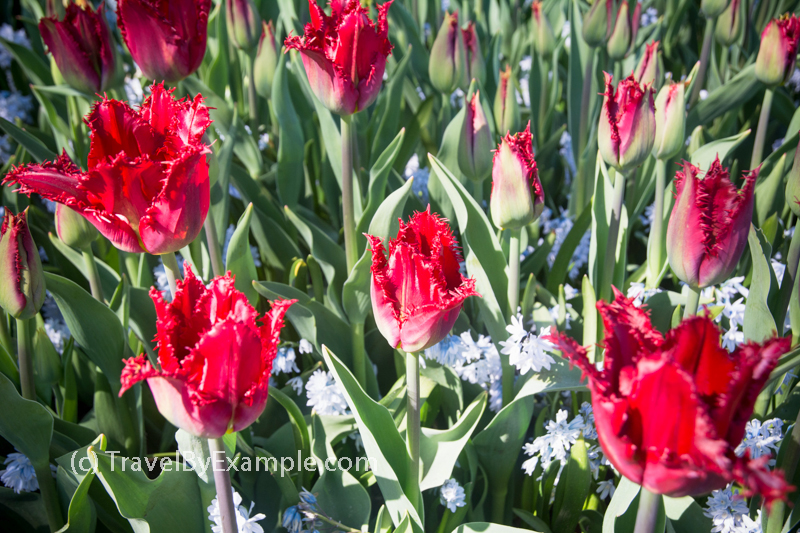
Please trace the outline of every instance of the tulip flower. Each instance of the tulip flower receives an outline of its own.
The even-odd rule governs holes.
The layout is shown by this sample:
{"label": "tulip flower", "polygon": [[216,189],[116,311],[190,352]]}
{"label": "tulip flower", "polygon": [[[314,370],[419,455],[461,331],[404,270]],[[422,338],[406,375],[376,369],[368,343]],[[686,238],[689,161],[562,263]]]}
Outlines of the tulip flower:
{"label": "tulip flower", "polygon": [[126,103],[106,98],[96,104],[86,120],[92,133],[87,172],[81,171],[64,153],[56,161],[22,166],[10,171],[2,183],[21,184],[19,192],[27,194],[36,193],[47,199],[64,204],[82,215],[121,251],[162,254],[174,252],[191,243],[197,236],[205,220],[210,201],[209,168],[206,156],[211,151],[201,138],[211,121],[201,96],[174,101],[170,90],[159,84],[152,87],[152,93],[136,111]]}
{"label": "tulip flower", "polygon": [[732,0],[728,6],[717,19],[715,31],[715,36],[718,42],[724,46],[730,46],[737,41],[741,33],[742,27],[742,23],[740,10],[741,0]]}
{"label": "tulip flower", "polygon": [[794,69],[800,34],[800,19],[795,15],[785,15],[779,18],[771,20],[762,32],[760,48],[756,61],[756,76],[764,84],[771,87],[783,84],[790,78]]}
{"label": "tulip flower", "polygon": [[549,58],[552,54],[555,48],[555,38],[552,27],[547,17],[542,11],[542,2],[535,0],[532,4],[532,38],[535,44],[535,48],[543,58]]}
{"label": "tulip flower", "polygon": [[247,51],[251,50],[258,44],[259,34],[258,30],[261,26],[261,19],[257,8],[252,0],[226,0],[226,19],[229,35],[231,36],[233,44],[240,49]]}
{"label": "tulip flower", "polygon": [[600,301],[597,306],[603,321],[605,356],[603,370],[598,370],[588,358],[586,349],[563,333],[552,336],[551,340],[571,362],[579,366],[588,379],[598,439],[607,459],[624,476],[654,493],[677,497],[702,494],[724,487],[733,480],[743,484],[748,495],[759,492],[768,503],[785,498],[790,488],[782,475],[767,468],[768,455],[752,461],[749,456],[736,456],[735,449],[741,442],[756,399],[781,355],[789,349],[790,339],[773,338],[762,343],[745,343],[730,354],[720,346],[721,332],[708,315],[688,318],[664,336],[652,326],[647,313],[615,289],[615,301],[610,304]]}
{"label": "tulip flower", "polygon": [[786,201],[791,210],[796,216],[800,217],[800,143],[796,150],[792,168],[788,175],[785,191],[785,195]]}
{"label": "tulip flower", "polygon": [[717,157],[703,179],[699,177],[700,169],[685,161],[683,172],[677,172],[675,178],[676,202],[669,220],[667,232],[667,248],[669,263],[676,276],[696,290],[720,283],[729,277],[739,261],[747,242],[754,204],[754,190],[758,172],[754,171],[745,175],[745,183],[740,191],[731,183],[728,170],[723,167]]}
{"label": "tulip flower", "polygon": [[517,131],[520,127],[521,119],[519,105],[516,98],[515,80],[511,69],[508,64],[504,71],[500,71],[500,82],[496,92],[493,108],[493,112],[497,131],[501,134],[504,132]]}
{"label": "tulip flower", "polygon": [[392,45],[388,39],[387,12],[393,0],[388,1],[378,7],[377,25],[368,18],[368,11],[360,5],[359,0],[341,0],[331,2],[332,16],[327,16],[314,0],[309,0],[311,23],[306,25],[304,38],[290,35],[285,42],[287,49],[295,49],[300,52],[311,87],[317,98],[330,110],[340,115],[348,116],[366,108],[374,102],[381,87],[387,58],[391,53]]}
{"label": "tulip flower", "polygon": [[721,14],[722,14],[728,5],[729,0],[701,0],[701,9],[707,18],[712,19],[717,18]]}
{"label": "tulip flower", "polygon": [[263,317],[261,325],[257,324],[257,312],[249,303],[245,295],[234,288],[234,278],[230,273],[213,279],[208,288],[193,273],[190,265],[185,265],[185,280],[179,281],[172,302],[165,302],[157,288],[151,288],[150,295],[156,307],[159,369],[153,366],[144,354],[127,360],[121,376],[120,397],[137,382],[147,380],[159,411],[170,423],[198,437],[215,438],[247,428],[260,416],[266,404],[273,360],[276,356],[285,312],[297,300],[280,300],[272,302],[272,309]]}
{"label": "tulip flower", "polygon": [[463,85],[471,66],[467,65],[467,52],[463,34],[459,27],[458,12],[446,13],[430,52],[429,69],[429,76],[434,87],[444,94],[449,95],[457,88]]}
{"label": "tulip flower", "polygon": [[681,83],[671,83],[660,90],[655,101],[655,140],[652,153],[657,159],[665,160],[677,155],[684,146],[686,114],[685,101],[685,85]]}
{"label": "tulip flower", "polygon": [[372,264],[371,297],[375,319],[379,330],[393,348],[399,348],[410,353],[419,352],[440,342],[451,330],[458,316],[465,299],[470,296],[479,296],[475,289],[475,280],[463,277],[459,270],[460,255],[457,244],[447,221],[430,212],[429,206],[426,211],[415,213],[406,225],[400,220],[400,228],[396,238],[388,242],[388,260],[384,253],[384,245],[380,238],[367,235],[372,249]]}
{"label": "tulip flower", "polygon": [[658,53],[659,40],[646,44],[645,51],[640,60],[635,70],[634,75],[637,82],[644,87],[646,85],[654,88],[660,84],[660,73]]}
{"label": "tulip flower", "polygon": [[492,167],[492,158],[491,153],[493,141],[492,136],[480,99],[479,91],[476,91],[466,105],[461,137],[458,149],[458,161],[461,171],[470,179],[477,182],[481,182],[490,174]]}
{"label": "tulip flower", "polygon": [[655,113],[652,89],[648,85],[641,86],[632,75],[619,82],[615,91],[612,82],[612,76],[605,72],[605,83],[606,89],[600,118],[598,138],[599,151],[605,162],[624,174],[642,164],[651,152],[655,138]]}
{"label": "tulip flower", "polygon": [[518,230],[535,221],[541,214],[544,208],[544,192],[538,177],[538,173],[532,150],[532,137],[529,123],[525,130],[514,135],[507,134],[502,140],[494,154],[492,173],[492,189],[490,201],[491,216],[496,228]]}
{"label": "tulip flower", "polygon": [[185,78],[197,70],[206,52],[208,19],[211,0],[172,0],[168,2],[161,0],[118,0],[117,23],[133,59],[147,77],[157,82],[165,81],[173,84]]}
{"label": "tulip flower", "polygon": [[115,55],[109,29],[105,20],[104,5],[95,12],[88,3],[83,9],[76,4],[70,3],[65,12],[65,16],[62,21],[56,16],[42,18],[39,23],[39,30],[43,40],[52,54],[63,78],[71,87],[89,94],[101,93],[110,86],[115,72]]}
{"label": "tulip flower", "polygon": [[0,231],[0,277],[3,281],[0,285],[0,305],[9,315],[21,320],[32,318],[37,314],[45,299],[45,284],[40,256],[30,233],[27,222],[27,210],[17,215],[12,214],[6,207]]}
{"label": "tulip flower", "polygon": [[272,21],[266,22],[262,21],[262,33],[258,47],[254,65],[254,74],[256,89],[259,95],[265,98],[269,98],[271,94],[271,88],[279,58],[279,52],[276,45],[273,25]]}
{"label": "tulip flower", "polygon": [[617,61],[623,59],[627,54],[631,46],[633,35],[633,27],[627,0],[623,0],[619,6],[615,23],[614,28],[607,42],[607,51],[610,58]]}
{"label": "tulip flower", "polygon": [[617,0],[595,0],[592,4],[590,9],[585,15],[583,20],[582,33],[585,42],[592,47],[596,47],[605,43],[609,38],[614,28],[614,23],[616,20]]}
{"label": "tulip flower", "polygon": [[466,54],[466,61],[465,78],[462,83],[462,87],[465,91],[473,79],[483,82],[486,71],[485,61],[481,49],[479,38],[474,24],[471,20],[466,27],[468,28],[462,30],[462,34],[464,42]]}
{"label": "tulip flower", "polygon": [[98,233],[95,227],[85,218],[67,206],[61,203],[56,204],[55,221],[55,225],[57,233],[62,242],[73,248],[83,249],[90,245],[97,238]]}

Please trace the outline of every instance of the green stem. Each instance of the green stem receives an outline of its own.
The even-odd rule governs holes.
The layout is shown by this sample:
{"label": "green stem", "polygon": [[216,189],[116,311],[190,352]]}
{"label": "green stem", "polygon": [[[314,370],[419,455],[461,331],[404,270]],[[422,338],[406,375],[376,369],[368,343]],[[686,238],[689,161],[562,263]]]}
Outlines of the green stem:
{"label": "green stem", "polygon": [[505,523],[505,516],[506,502],[508,494],[508,483],[500,484],[494,488],[492,503],[492,521],[496,523]]}
{"label": "green stem", "polygon": [[255,65],[256,55],[254,51],[251,51],[249,59],[250,59],[249,83],[248,92],[249,114],[251,130],[254,134],[257,130],[258,106],[254,72],[255,70]]}
{"label": "green stem", "polygon": [[640,492],[639,503],[635,525],[634,533],[654,533],[658,516],[659,509],[662,501],[662,496],[659,494],[655,494],[642,487]]}
{"label": "green stem", "polygon": [[[593,47],[589,52],[584,72],[581,102],[581,109],[575,111],[581,113],[580,119],[579,136],[578,142],[579,146],[578,154],[581,154],[588,141],[588,132],[589,110],[591,95],[592,78],[594,67],[594,59],[596,51]],[[578,208],[581,209],[583,206],[579,204]]]}
{"label": "green stem", "polygon": [[538,138],[536,144],[540,148],[545,141],[547,137],[545,133],[546,123],[546,118],[548,110],[549,98],[548,99],[549,77],[549,71],[546,60],[539,54],[540,76],[541,82],[539,104],[538,123]]}
{"label": "green stem", "polygon": [[362,533],[361,530],[351,528],[329,517],[318,512],[314,512],[312,511],[315,516],[319,520],[332,526],[337,530],[342,531],[346,533]]}
{"label": "green stem", "polygon": [[227,463],[224,444],[222,438],[213,438],[208,440],[209,448],[218,504],[222,522],[222,533],[237,533],[238,529],[235,506],[233,499],[231,480],[227,470]]}
{"label": "green stem", "polygon": [[726,81],[727,83],[729,70],[728,66],[730,54],[730,50],[728,46],[722,46],[720,53],[719,68],[720,72],[720,76],[724,84]]}
{"label": "green stem", "polygon": [[616,254],[620,223],[626,183],[626,175],[621,172],[617,171],[615,176],[614,187],[612,202],[612,217],[610,221],[605,253],[604,266],[600,288],[601,300],[610,301],[611,293],[611,288],[614,277],[614,272],[616,265]]}
{"label": "green stem", "polygon": [[758,123],[750,165],[751,170],[757,168],[762,161],[762,157],[767,131],[774,92],[774,88],[768,87],[765,91]]}
{"label": "green stem", "polygon": [[[654,215],[651,231],[651,238],[655,238],[652,250],[652,259],[655,266],[660,272],[662,261],[662,250],[665,237],[663,233],[663,223],[664,197],[666,185],[666,160],[661,159],[657,159],[656,164],[656,179],[655,192]],[[658,272],[654,275],[658,276]]]}
{"label": "green stem", "polygon": [[82,251],[84,263],[87,270],[92,295],[97,301],[104,302],[102,287],[94,255],[90,245],[87,245]]}
{"label": "green stem", "polygon": [[177,285],[176,280],[181,278],[178,264],[174,252],[169,252],[161,256],[171,293],[174,296],[177,290]]}
{"label": "green stem", "polygon": [[[789,441],[785,445],[784,454],[780,466],[784,473],[785,479],[791,481],[794,477],[800,455],[800,411],[793,427]],[[769,511],[766,533],[779,533],[783,530],[786,507],[786,503],[782,501],[776,501]]]}
{"label": "green stem", "polygon": [[[520,264],[520,243],[521,229],[510,229],[510,234],[508,263],[509,267],[508,297],[509,305],[509,317],[516,315],[519,306]],[[515,369],[507,361],[507,357],[502,357],[502,395],[503,405],[508,405],[513,398]]]}
{"label": "green stem", "polygon": [[353,351],[353,364],[355,377],[362,388],[366,391],[367,387],[366,376],[366,360],[364,338],[364,323],[351,322],[351,331]]}
{"label": "green stem", "polygon": [[49,529],[54,533],[62,528],[64,524],[55,484],[50,467],[48,462],[44,467],[34,467],[41,496],[45,507]]}
{"label": "green stem", "polygon": [[418,485],[419,481],[420,439],[420,379],[418,354],[414,353],[406,353],[407,410],[406,415],[407,437],[407,450],[409,454],[410,464],[408,482],[412,487]]}
{"label": "green stem", "polygon": [[689,102],[689,107],[693,107],[697,101],[704,84],[706,72],[710,56],[711,49],[716,23],[716,19],[708,18],[706,25],[703,46],[700,60],[700,64]]}
{"label": "green stem", "polygon": [[342,195],[344,236],[347,267],[348,274],[352,270],[358,259],[357,253],[356,232],[354,210],[353,167],[353,152],[351,116],[341,116],[341,125],[342,165]]}
{"label": "green stem", "polygon": [[9,332],[7,317],[6,313],[0,308],[0,343],[6,350],[9,354],[13,354],[13,350],[14,352],[12,341]]}
{"label": "green stem", "polygon": [[211,263],[213,275],[216,277],[221,276],[225,274],[223,259],[221,254],[221,250],[218,239],[218,235],[216,225],[212,215],[209,213],[204,223],[204,226]]}
{"label": "green stem", "polygon": [[791,240],[787,258],[787,265],[780,288],[778,305],[776,311],[776,323],[781,333],[788,307],[791,299],[800,261],[800,232],[796,226]]}
{"label": "green stem", "polygon": [[478,182],[473,182],[474,187],[473,192],[473,197],[481,209],[483,209],[483,202],[484,196],[483,185],[483,181]]}
{"label": "green stem", "polygon": [[687,296],[686,306],[684,310],[683,318],[685,319],[696,315],[698,309],[701,290],[690,287],[689,292]]}
{"label": "green stem", "polygon": [[35,383],[32,358],[33,352],[29,329],[30,324],[28,319],[16,319],[17,332],[16,330],[17,340],[18,362],[22,395],[26,400],[36,401]]}

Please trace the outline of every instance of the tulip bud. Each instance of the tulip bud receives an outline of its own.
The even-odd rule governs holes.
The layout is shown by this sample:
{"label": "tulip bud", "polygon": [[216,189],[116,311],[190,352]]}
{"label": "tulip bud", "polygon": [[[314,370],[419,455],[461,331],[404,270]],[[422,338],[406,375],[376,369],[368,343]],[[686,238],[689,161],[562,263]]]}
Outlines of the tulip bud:
{"label": "tulip bud", "polygon": [[742,23],[740,10],[741,0],[731,0],[730,4],[717,19],[715,31],[715,36],[718,42],[724,46],[730,46],[737,41],[741,33]]}
{"label": "tulip bud", "polygon": [[91,244],[98,237],[98,231],[87,219],[62,203],[56,203],[55,224],[57,233],[62,242],[73,248],[83,249]]}
{"label": "tulip bud", "polygon": [[516,131],[520,128],[521,119],[519,105],[516,98],[515,80],[511,68],[507,65],[505,71],[500,71],[500,82],[496,92],[493,108],[493,112],[497,130],[501,135],[505,132]]}
{"label": "tulip bud", "polygon": [[655,141],[655,113],[652,88],[645,86],[640,86],[632,75],[619,82],[615,92],[612,82],[612,76],[605,72],[605,81],[606,89],[599,123],[598,138],[599,151],[605,162],[624,174],[642,164],[650,154]]}
{"label": "tulip bud", "polygon": [[675,177],[676,203],[669,220],[667,232],[667,248],[669,263],[676,276],[696,290],[720,283],[728,278],[736,266],[747,243],[754,202],[754,190],[758,172],[754,171],[746,175],[743,188],[739,192],[730,180],[729,170],[722,167],[718,157],[701,180],[701,170],[685,161],[683,172],[678,172]]}
{"label": "tulip bud", "polygon": [[57,19],[62,19],[65,15],[65,9],[62,0],[46,0],[45,5],[45,12],[47,17],[54,17]]}
{"label": "tulip bud", "polygon": [[526,130],[513,136],[508,133],[503,139],[494,154],[492,174],[492,189],[490,201],[491,216],[496,227],[504,229],[520,229],[535,221],[541,214],[544,208],[544,196],[532,150],[532,138],[529,121]]}
{"label": "tulip bud", "polygon": [[696,150],[706,144],[704,129],[702,125],[697,125],[690,135],[687,146],[686,155],[690,158]]}
{"label": "tulip bud", "polygon": [[532,5],[532,37],[534,41],[536,49],[543,58],[549,58],[552,54],[555,48],[555,39],[552,27],[547,16],[542,11],[542,2],[535,0]]}
{"label": "tulip bud", "polygon": [[795,66],[798,43],[800,36],[800,19],[794,15],[785,15],[779,18],[771,20],[762,32],[760,48],[756,61],[756,77],[767,86],[776,86],[785,83],[791,76]]}
{"label": "tulip bud", "polygon": [[785,192],[786,201],[795,216],[800,217],[800,146],[799,144],[795,154],[793,166],[788,176]]}
{"label": "tulip bud", "polygon": [[664,160],[676,156],[684,146],[686,114],[685,107],[685,85],[681,83],[673,83],[662,88],[655,101],[655,120],[656,124],[655,139],[652,154],[655,158]]}
{"label": "tulip bud", "polygon": [[462,173],[472,180],[481,183],[490,173],[492,169],[492,137],[480,99],[480,95],[477,90],[465,107],[465,115],[458,150],[458,162]]}
{"label": "tulip bud", "polygon": [[632,40],[632,26],[629,14],[629,8],[627,0],[623,0],[619,7],[613,32],[609,38],[607,45],[607,50],[610,58],[614,60],[620,60],[624,58],[630,48]]}
{"label": "tulip bud", "polygon": [[463,34],[459,27],[458,12],[446,15],[431,49],[429,64],[429,75],[432,83],[436,89],[448,96],[463,83],[468,71],[466,47]]}
{"label": "tulip bud", "polygon": [[44,302],[45,294],[45,284],[41,262],[37,248],[31,236],[26,220],[27,210],[15,216],[6,208],[0,232],[0,277],[3,281],[0,285],[0,305],[12,316],[19,319],[29,319],[36,315]]}
{"label": "tulip bud", "polygon": [[240,49],[247,51],[251,50],[256,46],[259,35],[258,31],[261,25],[261,19],[258,10],[252,0],[226,0],[226,17],[228,32],[231,37],[234,44]]}
{"label": "tulip bud", "polygon": [[729,0],[701,0],[701,9],[708,19],[712,19],[717,18],[726,9]]}
{"label": "tulip bud", "polygon": [[83,9],[74,4],[70,4],[62,21],[55,16],[42,18],[39,23],[39,30],[43,40],[52,54],[61,76],[72,87],[88,94],[101,93],[110,85],[115,72],[115,56],[110,33],[104,14],[104,6],[95,12],[89,4]]}
{"label": "tulip bud", "polygon": [[254,75],[256,90],[261,97],[269,98],[271,93],[271,87],[275,72],[277,68],[279,55],[275,40],[273,22],[262,22],[262,34],[259,43],[256,57],[254,65]]}
{"label": "tulip bud", "polygon": [[467,90],[472,79],[474,79],[483,83],[486,71],[485,61],[481,50],[479,38],[474,23],[470,21],[466,29],[462,30],[465,47],[467,62],[466,60],[465,78],[462,83],[462,89]]}
{"label": "tulip bud", "polygon": [[590,9],[584,17],[582,33],[585,42],[592,47],[596,47],[605,43],[609,38],[613,29],[613,24],[616,19],[616,0],[595,0]]}
{"label": "tulip bud", "polygon": [[654,88],[659,84],[661,75],[659,62],[658,51],[659,40],[646,44],[646,49],[636,68],[634,76],[640,85],[648,85]]}

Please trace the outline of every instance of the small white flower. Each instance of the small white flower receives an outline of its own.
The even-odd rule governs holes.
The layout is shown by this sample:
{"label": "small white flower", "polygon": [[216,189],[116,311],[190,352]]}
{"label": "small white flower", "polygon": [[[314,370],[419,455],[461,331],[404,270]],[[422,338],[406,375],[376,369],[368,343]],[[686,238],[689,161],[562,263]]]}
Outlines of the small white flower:
{"label": "small white flower", "polygon": [[285,383],[293,388],[293,389],[298,396],[302,394],[304,384],[303,380],[301,376],[297,376],[290,379]]}
{"label": "small white flower", "polygon": [[[241,505],[242,501],[242,497],[232,488],[233,500],[236,511],[237,527],[238,533],[263,533],[263,528],[255,522],[265,519],[265,515],[260,513],[250,516],[256,503],[252,502],[249,509]],[[211,528],[214,533],[222,533],[223,529],[221,512],[219,508],[219,503],[217,498],[215,497],[207,508],[209,515],[209,520],[215,524]]]}
{"label": "small white flower", "polygon": [[266,149],[269,144],[269,140],[270,138],[268,133],[265,133],[261,134],[258,140],[258,148],[262,151]]}
{"label": "small white flower", "polygon": [[558,411],[555,421],[549,420],[545,427],[547,433],[537,438],[531,443],[526,443],[523,447],[525,454],[533,457],[525,462],[522,466],[528,476],[532,474],[537,464],[536,458],[541,461],[542,467],[546,470],[553,461],[559,461],[562,466],[566,464],[569,451],[581,434],[584,423],[583,417],[579,415],[567,423],[568,412],[562,409]]}
{"label": "small white flower", "polygon": [[7,487],[13,489],[15,493],[38,491],[39,487],[38,480],[32,464],[28,458],[21,453],[14,452],[9,454],[3,463],[7,467],[0,472],[0,481]]}
{"label": "small white flower", "polygon": [[528,334],[526,338],[519,342],[514,343],[508,342],[501,342],[502,349],[501,353],[509,355],[509,363],[518,369],[520,374],[524,375],[531,371],[539,372],[543,369],[549,370],[551,366],[555,361],[549,353],[556,347],[550,342],[542,338],[550,335],[550,326],[543,329],[539,336],[532,333]]}
{"label": "small white flower", "polygon": [[699,95],[701,101],[707,99],[709,92],[705,89],[701,89]]}
{"label": "small white flower", "polygon": [[745,342],[744,335],[743,331],[739,331],[737,327],[732,327],[722,335],[722,346],[731,353],[740,345]]}
{"label": "small white flower", "polygon": [[300,339],[298,347],[298,351],[302,354],[308,354],[313,353],[313,347],[312,343],[305,339]]}
{"label": "small white flower", "polygon": [[[781,440],[783,436],[782,431],[783,421],[777,418],[762,422],[756,419],[747,422],[745,435],[741,443],[736,448],[734,453],[738,456],[743,456],[747,450],[749,450],[751,459],[756,459],[764,455],[770,455],[777,456]],[[774,465],[776,460],[772,459],[769,465]]]}
{"label": "small white flower", "polygon": [[273,375],[278,375],[283,373],[287,374],[300,371],[296,363],[296,354],[293,348],[284,346],[279,349],[276,356],[273,361],[272,371]]}
{"label": "small white flower", "polygon": [[440,490],[440,500],[441,504],[447,507],[451,512],[455,513],[458,507],[463,507],[466,505],[465,496],[466,498],[465,491],[455,479],[451,478],[443,483]]}
{"label": "small white flower", "polygon": [[308,399],[307,403],[318,415],[342,415],[347,414],[348,406],[341,389],[339,385],[335,380],[332,374],[321,369],[317,369],[308,379],[305,385]]}
{"label": "small white flower", "polygon": [[443,366],[447,366],[454,367],[465,361],[462,351],[463,345],[459,336],[451,335],[447,335],[442,341],[431,347],[424,350],[425,358],[436,361]]}
{"label": "small white flower", "polygon": [[658,20],[658,13],[657,9],[653,7],[649,7],[641,14],[640,21],[640,28],[644,28],[657,22]]}
{"label": "small white flower", "polygon": [[604,480],[598,482],[598,487],[596,491],[598,493],[601,500],[609,499],[613,497],[615,490],[614,480]]}
{"label": "small white flower", "polygon": [[[743,520],[746,516],[749,522],[748,507],[742,498],[738,496],[738,492],[733,492],[730,484],[727,488],[713,491],[707,502],[704,514],[712,519],[713,524],[712,533],[748,533],[753,530],[744,528],[750,523]],[[759,529],[755,531],[760,531],[760,518],[759,521]]]}

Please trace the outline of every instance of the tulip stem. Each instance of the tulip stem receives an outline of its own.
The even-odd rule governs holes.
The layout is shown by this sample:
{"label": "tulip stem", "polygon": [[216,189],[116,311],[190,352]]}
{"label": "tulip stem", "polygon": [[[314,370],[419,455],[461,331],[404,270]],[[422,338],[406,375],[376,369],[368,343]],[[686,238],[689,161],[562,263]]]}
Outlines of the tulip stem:
{"label": "tulip stem", "polygon": [[612,204],[612,217],[609,224],[608,235],[606,245],[604,265],[600,288],[601,300],[610,301],[611,295],[611,287],[613,283],[616,264],[617,241],[618,241],[622,207],[624,202],[624,195],[627,178],[624,173],[617,171],[615,177]]}
{"label": "tulip stem", "polygon": [[[508,292],[509,308],[509,317],[515,316],[518,310],[519,305],[520,267],[521,229],[510,229],[509,254],[508,261],[509,267]],[[501,356],[502,366],[502,400],[504,406],[509,404],[513,398],[514,394],[514,384],[515,368],[508,363],[508,356]]]}
{"label": "tulip stem", "polygon": [[161,256],[171,293],[172,293],[173,298],[177,290],[177,279],[181,279],[179,268],[174,252],[169,252]]}
{"label": "tulip stem", "polygon": [[254,71],[255,73],[255,66],[256,56],[255,52],[251,52],[249,57],[250,61],[249,66],[250,67],[249,78],[248,96],[249,104],[249,116],[251,124],[251,131],[255,133],[257,130],[258,106]]}
{"label": "tulip stem", "polygon": [[750,165],[750,169],[754,170],[761,164],[764,146],[767,132],[774,92],[774,88],[767,87],[765,91],[758,123]]}
{"label": "tulip stem", "polygon": [[409,476],[407,481],[409,488],[418,486],[419,480],[420,440],[420,392],[419,387],[420,379],[418,353],[406,353],[407,410],[406,415],[407,437],[407,448],[410,460]]}
{"label": "tulip stem", "polygon": [[28,319],[16,319],[16,327],[18,360],[22,397],[28,400],[36,401],[35,381],[34,376],[32,359],[33,355],[29,327],[30,325]]}
{"label": "tulip stem", "polygon": [[45,508],[48,524],[52,533],[54,533],[62,528],[64,524],[55,484],[49,464],[47,464],[44,468],[34,467],[40,492]]}
{"label": "tulip stem", "polygon": [[685,319],[696,315],[699,306],[700,294],[700,289],[696,289],[691,287],[690,286],[686,301],[686,306],[684,310],[683,318]]}
{"label": "tulip stem", "polygon": [[367,387],[366,378],[366,363],[364,337],[364,323],[351,322],[351,331],[353,351],[353,362],[354,372],[356,379],[363,389],[366,391]]}
{"label": "tulip stem", "polygon": [[[796,225],[792,237],[787,257],[787,264],[780,288],[778,305],[775,318],[777,327],[781,328],[784,324],[788,306],[789,306],[792,296],[798,269],[798,264],[800,264],[800,233]],[[783,331],[779,328],[780,336]]]}
{"label": "tulip stem", "polygon": [[210,212],[205,220],[204,225],[211,263],[213,275],[216,277],[224,275],[224,265],[218,238],[216,224]]}
{"label": "tulip stem", "polygon": [[212,438],[208,440],[210,454],[212,461],[212,468],[222,524],[222,533],[237,533],[238,529],[235,506],[234,504],[231,480],[226,467],[226,456],[224,443],[222,438]]}
{"label": "tulip stem", "polygon": [[639,503],[635,525],[634,533],[654,533],[662,500],[662,496],[651,492],[643,487],[640,489]]}
{"label": "tulip stem", "polygon": [[82,251],[85,267],[86,267],[92,295],[94,298],[102,303],[104,301],[102,287],[94,255],[89,243]]}
{"label": "tulip stem", "polygon": [[697,78],[694,84],[689,103],[690,108],[694,106],[698,99],[704,84],[706,72],[710,56],[711,49],[716,23],[716,17],[707,19],[703,44]]}
{"label": "tulip stem", "polygon": [[353,149],[351,125],[352,116],[341,116],[341,123],[342,169],[342,194],[344,235],[347,269],[348,273],[352,270],[358,259],[357,253],[356,232],[354,212],[353,167]]}
{"label": "tulip stem", "polygon": [[9,354],[13,354],[13,347],[11,339],[9,332],[7,317],[6,313],[0,308],[0,343],[6,350]]}
{"label": "tulip stem", "polygon": [[[580,110],[574,110],[581,113],[580,120],[578,145],[579,149],[578,154],[581,154],[587,143],[589,115],[591,114],[589,110],[591,94],[592,77],[594,69],[594,63],[595,49],[591,48],[588,54],[583,80],[581,106]],[[582,209],[583,205],[578,205],[578,209]]]}
{"label": "tulip stem", "polygon": [[658,282],[657,277],[659,276],[662,266],[662,251],[664,242],[663,225],[664,197],[666,185],[666,160],[662,159],[656,159],[656,178],[654,208],[654,215],[652,225],[650,238],[653,239],[652,256],[652,263],[651,269],[654,274],[652,282],[655,286],[649,288],[657,288]]}

